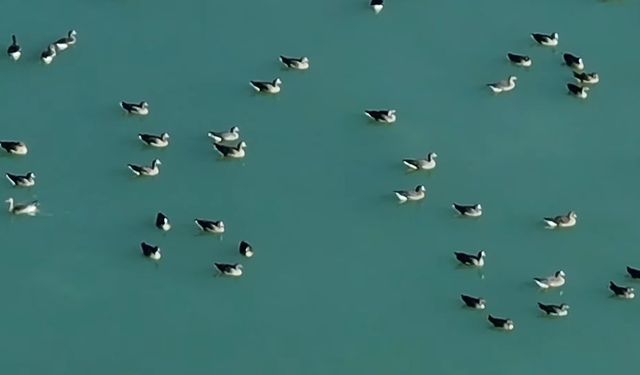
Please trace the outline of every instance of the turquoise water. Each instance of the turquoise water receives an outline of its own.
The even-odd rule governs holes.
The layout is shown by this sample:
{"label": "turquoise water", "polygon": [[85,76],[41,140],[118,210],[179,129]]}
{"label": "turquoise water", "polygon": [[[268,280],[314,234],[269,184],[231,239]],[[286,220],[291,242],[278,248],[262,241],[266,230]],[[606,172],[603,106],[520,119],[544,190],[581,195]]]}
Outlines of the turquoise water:
{"label": "turquoise water", "polygon": [[[0,31],[7,43],[15,32],[25,52],[18,64],[2,59],[2,120],[0,138],[23,140],[31,150],[25,158],[0,156],[2,172],[38,174],[33,190],[0,186],[1,197],[41,200],[42,215],[32,218],[1,215],[2,255],[0,266],[0,369],[7,374],[365,374],[510,374],[627,372],[632,370],[639,304],[609,298],[608,281],[634,285],[624,274],[626,264],[640,266],[636,222],[638,177],[636,68],[639,2],[557,1],[388,1],[383,12],[375,17],[364,1],[183,2],[155,1],[8,1],[0,15]],[[571,74],[561,64],[562,50],[583,55],[588,70],[598,70],[602,80],[585,102],[567,96],[564,86]],[[249,155],[242,161],[219,161],[206,136],[207,131],[224,129],[238,124]],[[37,60],[42,49],[72,28],[78,30],[78,43],[46,67]],[[407,174],[400,160],[430,151],[439,153],[438,168],[431,173]],[[571,210],[578,212],[580,223],[573,231],[544,231],[539,218]],[[451,252],[487,250],[487,265],[482,273],[457,268]],[[567,285],[560,291],[539,292],[530,279],[560,270],[567,272]],[[398,123],[390,127],[370,125],[361,110],[381,107],[398,109]],[[391,192],[421,184],[429,189],[426,202],[398,206]],[[268,98],[252,93],[247,80],[277,78],[284,80],[282,94]],[[163,163],[158,178],[136,180],[125,167],[127,163],[147,164],[157,156]],[[221,239],[198,234],[193,218],[224,219],[228,230]],[[119,100],[148,100],[152,113],[145,119],[127,117],[116,107]],[[486,214],[479,220],[458,219],[449,208],[450,202],[482,203]],[[276,59],[281,54],[310,56],[312,67],[308,72],[283,71]],[[244,262],[246,274],[241,279],[215,278],[212,262]],[[136,134],[170,132],[172,145],[164,150],[144,149]],[[482,84],[517,74],[518,86],[513,93],[493,97]],[[567,319],[549,320],[539,314],[535,302],[571,304]],[[529,32],[559,32],[558,52],[532,45]],[[510,334],[489,329],[485,313],[513,318],[517,329]],[[461,308],[460,292],[486,297],[489,309],[480,313]],[[508,65],[504,56],[509,51],[529,54],[535,62],[528,72]],[[161,245],[163,258],[157,266],[140,256],[139,241]],[[168,214],[175,228],[165,235],[151,225],[158,209]],[[240,239],[253,243],[257,256],[247,261],[236,252]]]}

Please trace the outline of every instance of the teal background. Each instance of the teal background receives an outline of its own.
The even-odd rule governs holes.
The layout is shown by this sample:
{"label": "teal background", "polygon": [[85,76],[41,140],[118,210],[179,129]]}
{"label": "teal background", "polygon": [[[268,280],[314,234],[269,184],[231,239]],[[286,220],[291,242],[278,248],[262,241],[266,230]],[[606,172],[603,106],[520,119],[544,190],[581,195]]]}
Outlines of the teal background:
{"label": "teal background", "polygon": [[[0,15],[0,34],[7,45],[16,32],[24,54],[17,64],[2,58],[0,139],[24,140],[31,150],[25,158],[0,156],[1,173],[35,171],[38,185],[29,190],[0,185],[0,196],[41,200],[42,215],[32,218],[0,215],[1,252],[0,271],[0,371],[7,374],[357,374],[455,374],[626,373],[635,369],[639,303],[609,298],[608,280],[639,286],[625,276],[626,264],[638,266],[638,129],[639,2],[564,1],[388,1],[382,13],[374,16],[366,0],[277,1],[40,1],[6,0]],[[565,94],[571,72],[560,64],[562,50],[582,55],[588,70],[600,72],[601,82],[583,102]],[[242,161],[220,161],[206,137],[207,131],[225,129],[238,124],[249,155]],[[70,28],[78,30],[78,43],[45,67],[38,58],[48,43],[65,35]],[[540,218],[572,210],[578,212],[580,224],[571,231],[543,230]],[[433,173],[406,173],[400,159],[420,156],[436,150],[439,166]],[[487,250],[484,273],[457,268],[451,252]],[[530,278],[551,274],[562,268],[569,279],[563,291],[539,292]],[[370,108],[397,108],[399,122],[389,127],[371,125],[361,111]],[[429,197],[422,203],[398,206],[391,191],[410,188],[425,183]],[[281,77],[284,91],[276,97],[256,96],[247,84],[250,79],[269,80]],[[228,230],[221,239],[198,234],[193,218],[224,219]],[[147,164],[157,156],[163,161],[158,178],[136,180],[126,168],[127,163]],[[458,219],[449,207],[452,202],[482,203],[486,213],[478,220]],[[152,113],[146,118],[129,118],[116,106],[120,100],[148,100]],[[236,279],[214,277],[212,262],[244,262],[246,276]],[[312,66],[308,72],[285,71],[276,59],[280,54],[309,56]],[[163,150],[144,148],[136,134],[170,132],[172,145]],[[536,308],[536,302],[571,304],[567,319],[546,319]],[[509,94],[493,96],[483,84],[508,77],[518,75],[518,88]],[[529,32],[559,32],[558,51],[533,46]],[[489,329],[486,312],[515,319],[516,331],[507,334]],[[487,312],[463,310],[460,292],[484,296],[488,302]],[[161,245],[163,258],[157,266],[141,257],[139,241]],[[530,54],[534,62],[529,71],[508,65],[507,51]],[[168,214],[175,229],[164,235],[152,226],[158,209]],[[236,249],[240,240],[250,241],[256,249],[256,257],[242,260]]]}

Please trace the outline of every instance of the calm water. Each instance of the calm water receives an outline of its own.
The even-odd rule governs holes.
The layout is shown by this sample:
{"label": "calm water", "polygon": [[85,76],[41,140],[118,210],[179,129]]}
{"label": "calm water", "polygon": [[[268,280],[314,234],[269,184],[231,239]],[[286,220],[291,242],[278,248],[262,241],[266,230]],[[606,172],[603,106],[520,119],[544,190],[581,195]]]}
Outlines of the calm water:
{"label": "calm water", "polygon": [[[608,280],[634,285],[624,274],[626,264],[640,266],[636,220],[639,164],[637,115],[639,3],[583,1],[389,1],[384,11],[375,17],[364,0],[280,1],[5,1],[0,17],[0,34],[7,46],[12,32],[17,34],[24,51],[21,62],[0,61],[3,117],[0,138],[25,140],[31,151],[25,158],[0,156],[1,172],[36,172],[38,185],[30,190],[0,186],[1,198],[40,199],[43,215],[31,219],[1,214],[2,255],[0,266],[0,370],[7,374],[339,374],[509,374],[629,372],[632,368],[640,304],[609,298]],[[585,102],[567,96],[564,86],[571,74],[560,62],[564,50],[583,55],[588,71],[597,70],[603,79]],[[249,153],[243,161],[218,161],[205,132],[239,125]],[[78,31],[78,44],[44,67],[37,58],[49,42],[63,36],[70,27]],[[451,252],[482,249],[489,253],[483,274],[457,268]],[[544,231],[540,217],[567,212],[576,209],[581,219],[575,231]],[[437,151],[440,165],[433,173],[407,174],[399,160],[428,153]],[[530,279],[560,270],[567,272],[568,282],[563,291],[539,292]],[[393,127],[378,127],[365,121],[363,108],[397,108],[399,120]],[[390,192],[425,183],[430,196],[422,203],[399,206]],[[163,161],[161,174],[155,179],[135,179],[125,167],[128,162],[147,164],[157,156]],[[283,92],[277,97],[256,96],[247,85],[248,79],[283,79]],[[192,220],[197,217],[225,220],[228,232],[220,239],[198,234]],[[145,149],[136,138],[138,132],[170,132],[172,145],[164,150]],[[284,71],[276,60],[278,54],[309,55],[313,67],[307,72]],[[239,279],[215,278],[211,263],[243,261],[247,275]],[[122,100],[148,100],[152,115],[142,119],[124,116],[116,105]],[[486,215],[475,221],[455,218],[449,204],[482,202]],[[516,73],[519,86],[510,94],[494,97],[482,84],[504,78]],[[536,309],[537,302],[571,304],[567,319],[547,320]],[[559,51],[532,46],[529,32],[560,32]],[[509,335],[488,329],[487,312],[515,319],[517,329]],[[486,313],[461,309],[460,292],[484,296],[489,302]],[[164,257],[157,266],[140,256],[139,241],[160,244]],[[535,64],[527,71],[510,66],[503,55],[508,51],[530,54]],[[164,235],[151,225],[158,209],[170,216],[175,229]],[[239,239],[253,243],[257,256],[244,261],[236,251]]]}

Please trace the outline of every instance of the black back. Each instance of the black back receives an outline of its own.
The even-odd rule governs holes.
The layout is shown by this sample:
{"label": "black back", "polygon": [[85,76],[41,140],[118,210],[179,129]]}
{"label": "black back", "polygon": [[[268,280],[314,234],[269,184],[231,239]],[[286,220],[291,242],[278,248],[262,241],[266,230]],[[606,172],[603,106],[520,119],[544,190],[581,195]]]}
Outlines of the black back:
{"label": "black back", "polygon": [[370,4],[371,6],[376,5],[383,5],[383,0],[371,0]]}
{"label": "black back", "polygon": [[629,266],[626,267],[628,273],[631,277],[635,279],[639,279],[640,277],[640,269],[636,269]]}
{"label": "black back", "polygon": [[573,55],[569,53],[564,53],[563,56],[563,58],[566,64],[569,65],[577,64],[579,61],[579,57]]}
{"label": "black back", "polygon": [[476,307],[480,302],[480,298],[478,298],[462,294],[461,297],[461,298],[465,304],[469,307],[476,308]]}
{"label": "black back", "polygon": [[457,260],[464,264],[471,265],[469,264],[473,264],[473,259],[476,257],[473,255],[460,252],[454,252],[454,254]]}
{"label": "black back", "polygon": [[621,295],[625,293],[627,290],[627,288],[625,287],[620,286],[616,285],[613,281],[610,281],[609,289],[615,294],[617,295]]}
{"label": "black back", "polygon": [[158,212],[155,223],[156,227],[161,228],[163,224],[164,225],[166,219],[168,222],[168,218],[162,212]]}
{"label": "black back", "polygon": [[243,255],[245,255],[246,254],[248,250],[252,250],[252,248],[250,244],[245,241],[241,241],[239,245],[239,252]]}
{"label": "black back", "polygon": [[573,94],[579,94],[581,91],[582,93],[582,87],[578,85],[576,85],[572,83],[568,83],[567,86],[568,90]]}
{"label": "black back", "polygon": [[148,257],[155,253],[158,249],[158,247],[156,246],[151,245],[145,242],[141,242],[141,248],[144,255]]}
{"label": "black back", "polygon": [[492,315],[488,315],[488,320],[496,327],[501,328],[506,324],[507,320],[507,319],[493,317]]}

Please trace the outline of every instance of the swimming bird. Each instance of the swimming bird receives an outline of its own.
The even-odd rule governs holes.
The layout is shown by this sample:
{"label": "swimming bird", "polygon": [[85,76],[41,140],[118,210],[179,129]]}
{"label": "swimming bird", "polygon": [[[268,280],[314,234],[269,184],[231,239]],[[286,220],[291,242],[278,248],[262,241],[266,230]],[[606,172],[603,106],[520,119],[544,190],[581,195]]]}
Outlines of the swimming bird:
{"label": "swimming bird", "polygon": [[468,205],[463,205],[455,203],[453,203],[452,208],[457,211],[460,215],[470,217],[478,217],[482,215],[482,207],[480,204]]}
{"label": "swimming bird", "polygon": [[570,307],[569,305],[563,303],[559,305],[557,305],[549,304],[549,305],[538,302],[538,307],[546,314],[552,316],[557,316],[559,317],[566,316]]}
{"label": "swimming bird", "polygon": [[266,81],[250,81],[250,86],[254,88],[256,91],[264,93],[276,94],[281,91],[281,86],[282,82],[279,77],[270,82]]}
{"label": "swimming bird", "polygon": [[370,5],[375,13],[376,14],[380,13],[383,10],[384,4],[383,5],[384,0],[371,0]]}
{"label": "swimming bird", "polygon": [[243,266],[240,264],[236,264],[214,263],[215,268],[223,274],[227,276],[232,276],[237,277],[242,275],[243,273]]}
{"label": "swimming bird", "polygon": [[475,255],[461,252],[454,252],[456,259],[461,263],[468,266],[483,267],[485,263],[486,251],[482,250]]}
{"label": "swimming bird", "polygon": [[537,278],[539,277],[534,278],[534,281],[540,288],[545,289],[560,287],[564,285],[566,280],[565,279],[565,274],[562,270],[558,270],[553,276],[551,276],[544,278]]}
{"label": "swimming bird", "polygon": [[486,308],[485,307],[486,302],[484,299],[470,296],[461,293],[461,297],[466,306],[472,308],[481,310]]}
{"label": "swimming bird", "polygon": [[247,145],[243,140],[235,146],[230,146],[214,143],[213,145],[216,149],[223,157],[234,158],[244,158],[246,153],[245,149]]}
{"label": "swimming bird", "polygon": [[194,219],[195,223],[203,232],[207,232],[216,234],[220,234],[224,233],[225,229],[225,225],[223,221],[219,220],[220,221],[214,221],[202,219]]}
{"label": "swimming bird", "polygon": [[47,49],[41,53],[41,61],[45,63],[46,64],[50,64],[56,56],[56,51],[55,47],[52,43],[51,45],[49,45]]}
{"label": "swimming bird", "polygon": [[209,131],[207,135],[209,138],[213,139],[215,143],[219,143],[225,141],[234,141],[239,139],[240,135],[240,130],[238,126],[233,126],[227,131],[217,132],[213,131]]}
{"label": "swimming bird", "polygon": [[640,269],[633,268],[629,266],[627,266],[626,269],[628,273],[632,278],[636,279],[640,279]]}
{"label": "swimming bird", "polygon": [[17,39],[15,35],[12,35],[12,44],[8,47],[7,52],[8,56],[15,61],[19,60],[21,56],[21,52],[22,52],[21,48],[17,43]]}
{"label": "swimming bird", "polygon": [[240,254],[244,256],[249,258],[253,256],[254,254],[253,249],[251,245],[245,241],[240,241],[239,246],[239,250]]}
{"label": "swimming bird", "polygon": [[588,95],[587,91],[591,90],[590,89],[589,87],[579,86],[572,83],[568,83],[567,86],[568,89],[570,94],[577,97],[582,99],[586,99]]}
{"label": "swimming bird", "polygon": [[513,90],[516,86],[517,77],[513,76],[509,76],[507,80],[487,84],[487,85],[493,92],[494,93],[498,93],[507,92]]}
{"label": "swimming bird", "polygon": [[280,62],[289,68],[297,70],[307,70],[310,66],[310,60],[306,57],[301,57],[297,58],[284,56],[280,55],[279,58]]}
{"label": "swimming bird", "polygon": [[122,101],[119,104],[121,108],[125,111],[130,114],[139,115],[145,116],[149,114],[149,106],[146,101],[142,101],[138,103],[133,103]]}
{"label": "swimming bird", "polygon": [[501,318],[495,317],[491,315],[488,315],[488,319],[491,324],[496,328],[508,331],[510,331],[514,329],[514,322],[510,319]]}
{"label": "swimming bird", "polygon": [[56,47],[59,51],[63,51],[65,50],[70,46],[74,45],[76,42],[76,38],[77,32],[74,30],[70,30],[67,35],[67,36],[59,39],[54,43]]}
{"label": "swimming bird", "polygon": [[364,112],[366,116],[377,122],[389,124],[393,123],[397,120],[396,114],[396,110],[365,110]]}
{"label": "swimming bird", "polygon": [[579,70],[580,71],[584,69],[584,64],[582,58],[578,56],[574,55],[570,53],[564,53],[563,55],[563,59],[566,65],[575,70]]}
{"label": "swimming bird", "polygon": [[28,149],[25,143],[24,143],[20,141],[0,141],[0,147],[6,151],[7,153],[15,155],[25,155],[28,153]]}
{"label": "swimming bird", "polygon": [[426,159],[403,159],[403,163],[409,168],[413,170],[430,170],[436,167],[436,159],[438,155],[434,152],[427,153]]}
{"label": "swimming bird", "polygon": [[155,226],[163,231],[169,231],[171,228],[168,217],[161,212],[158,212],[156,218],[155,222]]}
{"label": "swimming bird", "polygon": [[29,172],[25,175],[15,175],[10,173],[6,173],[6,177],[13,186],[30,187],[35,185],[35,175],[33,172]]}
{"label": "swimming bird", "polygon": [[529,56],[525,55],[521,55],[512,53],[507,53],[507,57],[510,62],[518,66],[526,67],[530,67],[532,64],[532,60]]}
{"label": "swimming bird", "polygon": [[141,242],[141,247],[143,255],[153,260],[160,260],[161,258],[161,252],[159,247],[157,246],[152,245],[145,242]]}
{"label": "swimming bird", "polygon": [[426,196],[426,188],[422,185],[418,185],[414,190],[406,191],[393,191],[399,201],[403,203],[407,201],[418,201],[424,199]]}
{"label": "swimming bird", "polygon": [[551,34],[550,35],[538,33],[532,33],[531,36],[534,41],[539,44],[543,46],[548,46],[553,47],[558,45],[559,40],[559,36],[557,32],[555,32]]}
{"label": "swimming bird", "polygon": [[14,204],[14,198],[8,198],[5,202],[9,203],[9,207],[8,211],[16,215],[23,215],[34,216],[38,213],[39,209],[38,210],[39,203],[37,200],[24,204]]}
{"label": "swimming bird", "polygon": [[158,166],[162,164],[159,159],[154,159],[151,164],[151,166],[141,166],[132,164],[128,164],[128,168],[137,176],[154,176],[158,175],[160,171]]}
{"label": "swimming bird", "polygon": [[610,281],[609,289],[617,296],[621,298],[628,299],[633,299],[635,296],[634,292],[634,288],[630,287],[626,287],[617,285],[612,281]]}
{"label": "swimming bird", "polygon": [[577,82],[583,84],[597,84],[599,81],[599,77],[598,73],[594,72],[590,73],[573,71],[573,75]]}
{"label": "swimming bird", "polygon": [[570,211],[565,215],[561,215],[553,217],[546,217],[542,220],[546,223],[547,228],[552,229],[559,227],[561,228],[574,227],[577,223],[577,215],[574,211]]}
{"label": "swimming bird", "polygon": [[143,134],[143,133],[138,134],[138,138],[144,143],[150,146],[158,148],[163,148],[169,145],[169,139],[170,137],[168,133],[165,132],[160,135]]}

